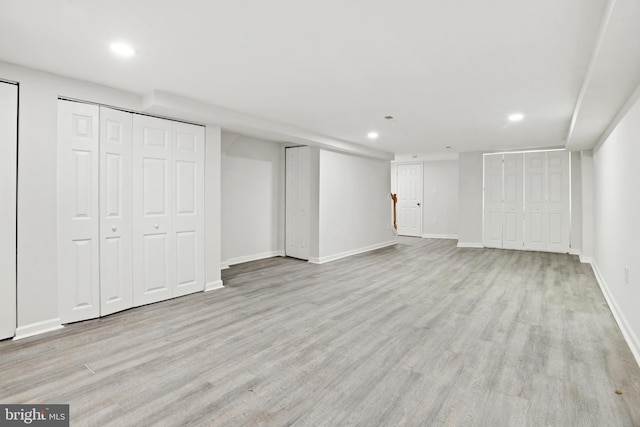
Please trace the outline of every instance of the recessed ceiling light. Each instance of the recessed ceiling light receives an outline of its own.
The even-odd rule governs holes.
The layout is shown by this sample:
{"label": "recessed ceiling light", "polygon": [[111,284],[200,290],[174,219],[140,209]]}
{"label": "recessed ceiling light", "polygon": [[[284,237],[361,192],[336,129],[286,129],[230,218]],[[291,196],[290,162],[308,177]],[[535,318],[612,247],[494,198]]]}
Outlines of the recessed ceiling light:
{"label": "recessed ceiling light", "polygon": [[449,145],[445,146],[446,149],[450,149],[453,148]]}
{"label": "recessed ceiling light", "polygon": [[393,120],[394,118],[393,116],[389,115],[383,117],[388,120]]}
{"label": "recessed ceiling light", "polygon": [[129,45],[125,43],[118,42],[110,44],[110,48],[111,52],[119,56],[124,57],[133,57],[135,54],[135,50]]}
{"label": "recessed ceiling light", "polygon": [[374,131],[367,133],[367,137],[370,139],[377,139],[379,135],[378,134],[378,133]]}
{"label": "recessed ceiling light", "polygon": [[524,117],[525,116],[521,113],[514,113],[510,115],[509,114],[508,120],[514,122],[521,121]]}

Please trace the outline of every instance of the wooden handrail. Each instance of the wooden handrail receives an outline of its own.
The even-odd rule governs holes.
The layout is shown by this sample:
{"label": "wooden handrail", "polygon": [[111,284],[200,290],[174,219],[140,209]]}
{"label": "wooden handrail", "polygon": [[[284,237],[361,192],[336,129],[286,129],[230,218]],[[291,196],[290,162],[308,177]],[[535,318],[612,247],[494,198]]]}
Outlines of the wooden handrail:
{"label": "wooden handrail", "polygon": [[391,193],[391,198],[393,201],[393,225],[395,230],[397,230],[397,219],[396,212],[397,198],[397,194]]}

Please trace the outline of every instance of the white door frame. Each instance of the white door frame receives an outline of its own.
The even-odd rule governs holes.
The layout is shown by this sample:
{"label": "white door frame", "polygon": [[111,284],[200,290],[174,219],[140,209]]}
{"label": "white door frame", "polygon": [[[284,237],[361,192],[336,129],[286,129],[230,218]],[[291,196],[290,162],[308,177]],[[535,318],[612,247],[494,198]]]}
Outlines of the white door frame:
{"label": "white door frame", "polygon": [[16,236],[17,168],[17,141],[18,105],[18,85],[0,82],[0,339],[14,337],[16,329]]}

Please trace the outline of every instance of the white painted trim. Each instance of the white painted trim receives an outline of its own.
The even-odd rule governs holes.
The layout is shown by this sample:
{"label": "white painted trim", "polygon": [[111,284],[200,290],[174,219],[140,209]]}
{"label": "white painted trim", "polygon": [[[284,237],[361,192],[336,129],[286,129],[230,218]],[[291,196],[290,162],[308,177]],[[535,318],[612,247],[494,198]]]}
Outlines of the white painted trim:
{"label": "white painted trim", "polygon": [[376,244],[361,248],[349,251],[347,251],[319,258],[311,257],[309,260],[310,263],[317,264],[322,264],[355,255],[379,249],[397,244],[397,240],[393,240],[382,243]]}
{"label": "white painted trim", "polygon": [[228,269],[230,266],[228,261],[221,261],[220,266],[220,270]]}
{"label": "white painted trim", "polygon": [[604,278],[601,273],[596,263],[592,261],[590,264],[594,272],[595,277],[618,326],[622,333],[638,365],[640,366],[640,341],[629,324],[624,314],[620,309],[609,289]]}
{"label": "white painted trim", "polygon": [[365,157],[370,157],[389,161],[394,159],[394,154],[360,144],[337,139],[299,128],[232,111],[190,98],[159,90],[155,90],[142,95],[143,112],[148,114],[201,123],[214,123],[228,131],[275,142],[285,142],[300,145],[307,145]]}
{"label": "white painted trim", "polygon": [[16,330],[16,334],[13,340],[18,340],[44,333],[60,329],[64,327],[61,323],[61,319],[58,318],[48,320],[34,323],[29,325],[18,327]]}
{"label": "white painted trim", "polygon": [[222,288],[224,287],[223,282],[222,280],[216,280],[218,281],[209,282],[205,284],[205,287],[204,292],[207,292]]}
{"label": "white painted trim", "polygon": [[571,255],[574,255],[581,256],[581,251],[578,249],[576,249],[570,248],[568,253]]}
{"label": "white painted trim", "polygon": [[421,238],[440,239],[451,239],[456,240],[458,239],[458,235],[438,234],[422,234]]}
{"label": "white painted trim", "polygon": [[242,263],[268,258],[280,256],[285,256],[285,253],[282,249],[277,251],[273,251],[244,256],[233,258],[229,258],[226,262],[222,262],[220,266],[225,265],[230,266]]}
{"label": "white painted trim", "polygon": [[584,256],[581,252],[579,255],[579,259],[581,263],[582,263],[592,264],[593,266],[593,261],[592,257],[590,257]]}
{"label": "white painted trim", "polygon": [[602,45],[607,32],[608,25],[616,3],[616,0],[609,0],[598,31],[595,45],[590,58],[588,67],[575,104],[569,128],[566,136],[567,146],[572,146],[571,141],[576,123],[578,117],[582,108],[583,102],[594,72],[594,69],[599,56]]}
{"label": "white painted trim", "polygon": [[477,248],[481,249],[484,248],[484,247],[482,243],[464,242],[458,242],[457,247],[460,248]]}

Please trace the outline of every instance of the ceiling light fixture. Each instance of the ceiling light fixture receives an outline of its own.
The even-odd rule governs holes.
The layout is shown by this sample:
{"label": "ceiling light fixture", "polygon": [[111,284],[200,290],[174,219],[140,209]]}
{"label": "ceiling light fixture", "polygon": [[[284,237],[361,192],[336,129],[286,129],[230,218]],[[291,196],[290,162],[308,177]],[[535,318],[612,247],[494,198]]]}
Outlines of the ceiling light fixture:
{"label": "ceiling light fixture", "polygon": [[377,139],[379,135],[377,132],[373,131],[371,133],[370,131],[367,135],[368,138],[374,140],[372,139]]}
{"label": "ceiling light fixture", "polygon": [[129,45],[125,43],[117,42],[110,44],[110,48],[111,52],[119,56],[124,57],[133,57],[135,54],[135,50]]}
{"label": "ceiling light fixture", "polygon": [[508,120],[514,122],[521,121],[524,117],[525,116],[521,113],[514,113],[510,115],[509,114]]}

